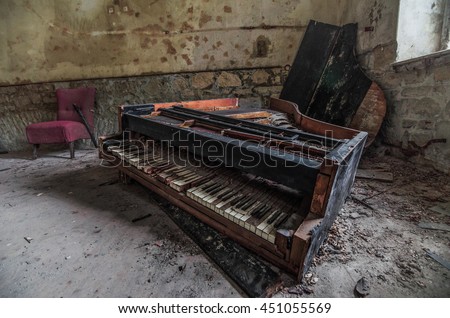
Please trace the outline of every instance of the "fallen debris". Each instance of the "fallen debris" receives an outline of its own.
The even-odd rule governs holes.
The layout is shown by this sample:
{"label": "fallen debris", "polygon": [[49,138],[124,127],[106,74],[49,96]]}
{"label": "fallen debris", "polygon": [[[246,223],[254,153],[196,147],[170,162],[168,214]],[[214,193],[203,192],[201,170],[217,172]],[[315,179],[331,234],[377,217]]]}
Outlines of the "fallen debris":
{"label": "fallen debris", "polygon": [[136,249],[141,248],[147,246],[151,245],[149,244],[151,243],[145,243],[140,245],[136,247],[134,248]]}
{"label": "fallen debris", "polygon": [[417,225],[422,229],[437,230],[450,232],[450,226],[449,226],[445,224],[436,223],[426,222],[421,222]]}
{"label": "fallen debris", "polygon": [[363,278],[359,279],[355,287],[354,291],[357,297],[366,297],[370,292],[370,286],[366,278],[365,277],[361,277]]}
{"label": "fallen debris", "polygon": [[28,243],[32,243],[31,242],[33,239],[30,237],[24,237],[24,238]]}
{"label": "fallen debris", "polygon": [[365,169],[358,169],[356,173],[356,178],[374,180],[386,182],[393,182],[393,174],[390,172],[383,171],[379,170]]}
{"label": "fallen debris", "polygon": [[350,196],[351,199],[356,202],[370,209],[371,210],[375,210],[371,205],[365,202],[365,201],[355,197],[356,196]]}
{"label": "fallen debris", "polygon": [[37,196],[38,197],[43,195],[43,193],[38,193]]}
{"label": "fallen debris", "polygon": [[302,288],[303,292],[307,294],[311,294],[314,293],[314,290],[306,286],[302,286]]}
{"label": "fallen debris", "polygon": [[445,267],[449,270],[450,270],[450,262],[444,259],[438,255],[434,253],[427,249],[425,249],[426,254],[437,262]]}
{"label": "fallen debris", "polygon": [[101,232],[102,230],[102,229],[95,227],[96,229],[92,232],[96,234]]}
{"label": "fallen debris", "polygon": [[152,214],[148,213],[148,214],[132,219],[131,222],[134,223],[145,219],[152,216]]}
{"label": "fallen debris", "polygon": [[290,288],[286,291],[290,294],[299,295],[303,295],[303,291],[299,286],[295,286]]}
{"label": "fallen debris", "polygon": [[441,203],[439,204],[429,208],[430,211],[446,215],[450,216],[450,201],[448,202]]}
{"label": "fallen debris", "polygon": [[0,172],[9,170],[12,168],[2,168],[4,169],[0,169]]}
{"label": "fallen debris", "polygon": [[98,185],[100,188],[100,186],[111,185],[118,183],[118,180],[116,179],[114,180],[112,180],[104,182]]}

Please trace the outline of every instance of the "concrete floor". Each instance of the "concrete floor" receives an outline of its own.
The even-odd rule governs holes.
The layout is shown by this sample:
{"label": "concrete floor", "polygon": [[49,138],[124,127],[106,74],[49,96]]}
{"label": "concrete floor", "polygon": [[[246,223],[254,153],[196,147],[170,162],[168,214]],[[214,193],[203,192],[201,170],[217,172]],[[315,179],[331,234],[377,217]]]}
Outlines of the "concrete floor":
{"label": "concrete floor", "polygon": [[[242,295],[238,290],[203,253],[167,216],[142,188],[136,185],[127,186],[117,183],[117,170],[100,167],[95,150],[76,151],[76,160],[68,160],[68,151],[48,151],[44,149],[37,161],[29,161],[30,153],[0,155],[0,297],[238,297]],[[300,286],[292,285],[291,279],[274,295],[278,297],[353,297],[353,289],[358,279],[365,276],[371,286],[370,297],[450,297],[449,270],[426,255],[425,248],[449,260],[450,232],[423,229],[417,226],[418,222],[432,222],[444,225],[450,223],[449,215],[431,213],[427,208],[450,201],[449,177],[425,168],[420,169],[396,159],[382,157],[364,160],[363,165],[393,171],[395,178],[394,183],[357,180],[352,195],[366,203],[351,199],[346,203],[303,286],[310,294],[302,293]],[[133,222],[136,218],[149,215],[146,219]]]}
{"label": "concrete floor", "polygon": [[[117,170],[100,167],[96,151],[76,151],[76,160],[69,160],[67,151],[44,154],[35,161],[28,160],[27,154],[10,154],[0,156],[0,169],[11,168],[10,170],[0,172],[0,225],[0,297],[231,297],[239,295],[235,288],[227,281],[211,261],[206,258],[203,253],[165,214],[140,187],[103,183],[117,180]],[[150,213],[150,217],[133,223],[132,220]],[[25,237],[31,238],[31,243],[26,242]]]}

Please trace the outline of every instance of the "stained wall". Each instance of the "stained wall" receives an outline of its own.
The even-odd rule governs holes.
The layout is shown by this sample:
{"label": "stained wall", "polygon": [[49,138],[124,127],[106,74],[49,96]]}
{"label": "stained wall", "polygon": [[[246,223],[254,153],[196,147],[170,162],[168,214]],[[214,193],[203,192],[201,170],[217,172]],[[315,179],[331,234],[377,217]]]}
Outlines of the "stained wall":
{"label": "stained wall", "polygon": [[[450,51],[438,57],[423,58],[403,65],[395,65],[397,58],[397,25],[399,1],[363,0],[350,0],[347,5],[352,10],[344,10],[340,23],[357,22],[359,26],[357,49],[358,58],[362,67],[371,78],[381,85],[387,99],[387,115],[381,132],[380,139],[390,152],[418,163],[432,166],[441,171],[450,173]],[[411,25],[417,21],[410,21]]]}
{"label": "stained wall", "polygon": [[116,106],[120,104],[234,96],[244,98],[253,107],[263,106],[265,97],[279,95],[286,73],[283,66],[291,64],[310,18],[334,24],[358,22],[357,56],[362,67],[370,77],[380,84],[387,97],[387,113],[380,140],[393,154],[449,172],[450,160],[450,55],[425,59],[394,69],[393,65],[397,56],[397,31],[399,1],[383,0],[347,0],[335,1],[289,0],[242,1],[172,0],[160,1],[116,0],[81,1],[58,0],[14,1],[0,0],[3,8],[0,12],[0,139],[11,151],[28,147],[23,130],[28,123],[54,118],[56,105],[54,90],[58,87],[73,87],[84,85],[97,87],[97,130],[99,134],[113,132],[116,128]]}
{"label": "stained wall", "polygon": [[15,1],[3,0],[0,15],[0,85],[83,79],[201,71],[210,70],[283,66],[290,63],[296,52],[300,38],[310,18],[314,18],[325,22],[336,23],[339,17],[328,12],[339,12],[339,1],[294,1],[270,0],[263,1],[249,0],[244,1],[232,0],[98,0],[94,1],[48,0],[19,0]]}
{"label": "stained wall", "polygon": [[62,87],[93,86],[97,88],[96,121],[97,134],[109,134],[117,129],[117,106],[123,104],[229,97],[240,97],[248,107],[262,107],[267,96],[278,96],[281,90],[285,65],[291,63],[310,19],[337,24],[339,3],[333,0],[322,1],[238,0],[101,0],[92,1],[52,0],[0,0],[2,7],[0,11],[0,141],[10,150],[30,149],[25,136],[25,127],[30,123],[55,119],[56,111],[55,88]]}

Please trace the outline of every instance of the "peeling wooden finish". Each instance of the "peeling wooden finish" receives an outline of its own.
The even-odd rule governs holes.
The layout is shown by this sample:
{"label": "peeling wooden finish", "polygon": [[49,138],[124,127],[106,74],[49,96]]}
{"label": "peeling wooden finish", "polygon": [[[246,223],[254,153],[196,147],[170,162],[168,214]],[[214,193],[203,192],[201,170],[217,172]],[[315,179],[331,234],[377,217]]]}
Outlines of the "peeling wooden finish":
{"label": "peeling wooden finish", "polygon": [[[265,146],[260,145],[256,148],[264,152],[270,148],[279,149],[275,155],[285,160],[275,167],[259,162],[255,167],[242,171],[243,166],[237,166],[235,161],[231,162],[235,170],[225,164],[231,153],[225,148],[223,155],[219,157],[214,153],[224,164],[209,171],[197,173],[184,166],[179,167],[173,162],[166,162],[167,158],[157,157],[138,169],[129,160],[141,160],[133,157],[136,150],[127,153],[119,147],[111,145],[112,158],[108,154],[108,148],[105,144],[105,138],[101,139],[101,157],[107,159],[125,175],[134,179],[166,198],[173,204],[185,210],[207,224],[233,239],[279,267],[301,278],[310,265],[350,190],[367,133],[340,127],[337,134],[349,137],[344,139],[330,139],[319,150],[305,142],[304,149],[299,148],[299,152],[308,152],[306,148],[316,149],[320,165],[311,165],[305,160],[299,162],[299,166],[289,166],[289,161],[302,155],[285,156],[277,142],[298,142],[304,138],[316,139],[324,142],[324,136],[311,131],[326,133],[337,126],[324,123],[304,117],[294,103],[274,99],[270,102],[272,107],[286,110],[295,117],[298,128],[289,130],[272,126],[261,126],[253,122],[240,120],[211,112],[200,112],[195,108],[211,109],[216,100],[210,101],[211,107],[196,101],[183,103],[188,107],[163,108],[174,103],[162,103],[158,116],[134,115],[124,112],[122,128],[137,138],[147,138],[152,141],[171,140],[175,146],[179,146],[176,140],[170,139],[175,131],[180,132],[184,141],[184,134],[195,135],[201,143],[207,140],[220,144],[227,141],[229,145],[253,136],[259,142],[260,132],[271,133],[276,143],[265,142]],[[195,149],[187,149],[184,155],[208,160],[209,153],[206,148],[199,152]],[[241,152],[250,150],[243,144],[238,147]],[[230,105],[230,100],[222,99],[220,105]],[[245,173],[247,182],[238,181]],[[250,184],[251,180],[266,183]],[[231,104],[238,104],[238,100],[231,100]],[[188,184],[193,177],[196,184]],[[115,138],[122,140],[121,133]],[[246,117],[236,109],[237,114]],[[223,137],[225,133],[233,138]],[[228,116],[232,111],[225,111]]]}
{"label": "peeling wooden finish", "polygon": [[216,111],[221,110],[234,109],[238,107],[238,98],[226,98],[224,99],[212,99],[208,100],[188,101],[184,101],[164,103],[155,103],[153,104],[156,111],[162,108],[168,108],[174,106],[180,106],[191,109],[196,109],[204,111]]}
{"label": "peeling wooden finish", "polygon": [[369,138],[367,146],[373,141],[380,128],[386,112],[386,102],[383,93],[376,83],[372,82],[361,69],[355,56],[355,49],[357,29],[357,24],[347,24],[342,27],[311,21],[303,39],[294,62],[279,98],[291,101],[297,104],[301,112],[312,118],[333,124],[369,132]]}
{"label": "peeling wooden finish", "polygon": [[292,115],[294,119],[295,123],[298,128],[310,133],[318,134],[332,138],[343,139],[349,139],[354,137],[358,132],[357,130],[346,128],[317,120],[309,117],[301,113],[297,104],[281,99],[271,98],[269,106],[270,109],[276,110]]}
{"label": "peeling wooden finish", "polygon": [[228,117],[238,119],[251,119],[266,118],[271,116],[272,114],[268,112],[264,111],[258,111],[256,112],[250,112],[246,113],[236,114],[227,115]]}
{"label": "peeling wooden finish", "polygon": [[366,145],[367,148],[373,142],[381,127],[383,121],[386,114],[386,100],[384,94],[378,85],[373,81],[371,86],[367,92],[361,104],[352,119],[349,125],[350,128],[356,129],[368,132],[368,139]]}

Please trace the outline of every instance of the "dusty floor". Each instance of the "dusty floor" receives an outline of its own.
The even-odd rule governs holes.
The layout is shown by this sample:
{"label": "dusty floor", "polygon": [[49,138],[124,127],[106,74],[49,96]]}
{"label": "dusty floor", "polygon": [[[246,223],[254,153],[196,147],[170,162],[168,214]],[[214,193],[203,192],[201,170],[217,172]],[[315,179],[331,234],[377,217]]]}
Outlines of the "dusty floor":
{"label": "dusty floor", "polygon": [[[77,160],[68,160],[68,151],[43,151],[37,162],[29,160],[29,153],[0,155],[0,297],[238,297],[242,295],[236,288],[188,237],[170,220],[141,187],[133,185],[127,186],[116,183],[117,171],[100,167],[95,151],[77,151]],[[370,297],[450,297],[450,271],[427,255],[425,248],[446,260],[450,260],[450,236],[448,231],[423,229],[417,225],[421,222],[434,223],[443,226],[450,224],[450,216],[442,213],[432,212],[428,208],[438,205],[450,206],[450,178],[427,168],[418,168],[397,159],[382,157],[363,160],[363,166],[394,172],[394,183],[389,183],[367,180],[357,180],[352,195],[354,199],[348,200],[311,270],[303,286],[290,286],[288,282],[275,296],[280,297],[354,297],[354,286],[360,278],[365,277],[370,286]]]}

